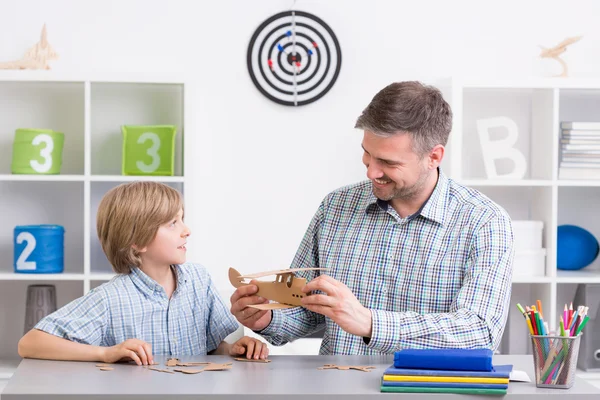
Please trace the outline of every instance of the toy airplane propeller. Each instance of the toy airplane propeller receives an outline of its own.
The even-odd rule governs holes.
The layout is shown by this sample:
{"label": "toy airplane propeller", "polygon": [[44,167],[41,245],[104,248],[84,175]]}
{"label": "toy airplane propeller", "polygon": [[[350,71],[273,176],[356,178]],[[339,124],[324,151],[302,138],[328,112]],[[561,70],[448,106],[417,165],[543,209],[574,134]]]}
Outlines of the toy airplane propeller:
{"label": "toy airplane propeller", "polygon": [[258,289],[257,295],[278,303],[250,305],[247,307],[263,310],[267,310],[291,308],[301,306],[301,299],[311,294],[302,292],[302,288],[306,285],[306,279],[294,276],[294,272],[320,270],[325,270],[325,268],[299,268],[269,271],[242,276],[236,269],[229,268],[229,279],[232,285],[237,288],[249,284],[249,280],[272,275],[276,275],[275,281],[257,281],[256,285]]}

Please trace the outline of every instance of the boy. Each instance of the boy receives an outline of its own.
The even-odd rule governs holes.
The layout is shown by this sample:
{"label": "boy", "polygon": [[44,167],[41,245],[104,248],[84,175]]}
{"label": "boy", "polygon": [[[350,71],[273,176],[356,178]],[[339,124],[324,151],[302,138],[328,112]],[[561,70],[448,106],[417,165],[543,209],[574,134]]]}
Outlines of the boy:
{"label": "boy", "polygon": [[267,358],[268,352],[266,344],[249,337],[244,337],[231,345],[222,340],[238,328],[238,324],[217,293],[205,268],[199,265],[186,263],[186,242],[190,232],[183,220],[183,206],[180,192],[166,185],[154,182],[134,182],[120,185],[110,190],[102,199],[97,212],[97,232],[104,252],[118,275],[108,282],[92,290],[87,294],[44,318],[19,341],[18,350],[21,357],[60,360],[115,362],[129,358],[139,365],[153,364],[153,354],[175,355],[228,354],[238,356],[245,353],[247,358]]}

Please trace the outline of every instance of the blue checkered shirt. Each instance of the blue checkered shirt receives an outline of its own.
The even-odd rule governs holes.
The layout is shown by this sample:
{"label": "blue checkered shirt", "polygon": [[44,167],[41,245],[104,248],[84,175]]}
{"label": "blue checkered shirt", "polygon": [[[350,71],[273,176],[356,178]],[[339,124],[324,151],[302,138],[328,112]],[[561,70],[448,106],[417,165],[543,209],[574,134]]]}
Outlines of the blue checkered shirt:
{"label": "blue checkered shirt", "polygon": [[239,325],[223,302],[212,282],[209,274],[204,267],[196,264],[187,263],[175,266],[177,278],[177,287],[169,301],[163,287],[137,268],[133,268],[131,273],[126,275],[118,275],[111,280],[42,319],[35,328],[72,341],[86,344],[102,346],[112,346],[133,338],[140,339],[151,344],[153,355],[204,355],[217,348],[224,338],[237,329]]}
{"label": "blue checkered shirt", "polygon": [[[439,169],[439,178],[433,193],[419,212],[402,219],[393,208],[373,195],[371,181],[366,181],[339,189],[326,196],[311,222],[292,263],[291,268],[322,267],[327,269],[326,274],[347,285],[363,306],[370,309],[372,317],[372,337],[367,339],[346,333],[330,319],[300,307],[273,311],[271,324],[260,332],[272,344],[281,345],[325,328],[320,354],[368,354],[391,353],[402,348],[497,348],[506,322],[511,290],[513,251],[513,237],[511,221],[506,211],[477,191],[460,185],[446,177]],[[309,271],[297,275],[312,280],[319,272]]]}

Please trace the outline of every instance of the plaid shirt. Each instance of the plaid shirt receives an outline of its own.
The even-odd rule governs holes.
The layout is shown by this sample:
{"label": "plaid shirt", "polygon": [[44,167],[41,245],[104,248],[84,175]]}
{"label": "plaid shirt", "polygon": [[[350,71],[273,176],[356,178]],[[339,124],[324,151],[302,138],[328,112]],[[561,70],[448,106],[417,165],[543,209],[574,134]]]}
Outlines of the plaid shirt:
{"label": "plaid shirt", "polygon": [[[300,307],[274,311],[270,325],[259,333],[274,345],[281,345],[325,328],[320,354],[368,354],[391,353],[402,348],[497,348],[506,322],[511,290],[513,251],[513,236],[510,218],[504,210],[482,194],[450,180],[439,170],[438,182],[432,194],[420,211],[402,219],[387,202],[379,200],[373,195],[371,182],[367,181],[342,188],[331,193],[324,199],[311,222],[292,263],[291,268],[320,267],[328,268],[326,274],[347,285],[363,306],[372,311],[372,336],[369,340],[346,333],[330,319]],[[318,270],[297,274],[309,280],[318,275]]]}
{"label": "plaid shirt", "polygon": [[203,266],[188,263],[175,266],[177,278],[177,287],[169,301],[163,287],[137,268],[133,268],[131,273],[126,275],[118,275],[111,280],[42,319],[34,328],[73,341],[86,344],[102,346],[113,346],[129,339],[135,338],[151,343],[153,355],[204,355],[217,348],[223,339],[238,328],[238,323],[226,307],[212,283],[210,276]]}

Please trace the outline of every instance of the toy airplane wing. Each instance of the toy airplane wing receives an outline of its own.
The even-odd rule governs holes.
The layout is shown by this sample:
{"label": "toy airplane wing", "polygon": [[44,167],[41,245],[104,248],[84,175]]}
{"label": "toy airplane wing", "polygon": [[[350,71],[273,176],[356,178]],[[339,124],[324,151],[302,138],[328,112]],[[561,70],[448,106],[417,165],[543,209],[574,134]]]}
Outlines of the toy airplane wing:
{"label": "toy airplane wing", "polygon": [[248,307],[261,310],[269,310],[284,309],[298,307],[296,306],[279,303],[269,303],[267,304],[262,304],[250,305],[246,306]]}
{"label": "toy airplane wing", "polygon": [[239,278],[244,279],[252,279],[272,275],[279,275],[293,273],[302,271],[319,270],[325,270],[325,268],[292,268],[288,269],[270,271],[267,271],[258,273],[239,276]]}
{"label": "toy airplane wing", "polygon": [[560,43],[558,45],[554,46],[554,48],[558,48],[565,47],[578,41],[583,37],[581,36],[577,36],[575,37],[571,37],[564,40]]}
{"label": "toy airplane wing", "polygon": [[231,284],[236,288],[248,283],[243,282],[246,279],[252,279],[271,275],[275,275],[292,274],[296,272],[307,270],[325,270],[325,268],[303,268],[289,269],[270,271],[259,273],[247,275],[241,275],[238,271],[233,268],[229,268],[229,279]]}

